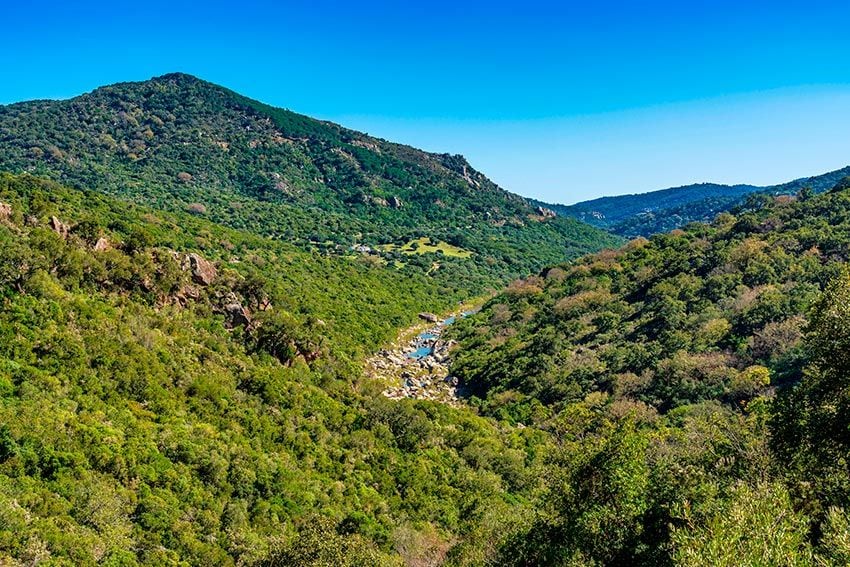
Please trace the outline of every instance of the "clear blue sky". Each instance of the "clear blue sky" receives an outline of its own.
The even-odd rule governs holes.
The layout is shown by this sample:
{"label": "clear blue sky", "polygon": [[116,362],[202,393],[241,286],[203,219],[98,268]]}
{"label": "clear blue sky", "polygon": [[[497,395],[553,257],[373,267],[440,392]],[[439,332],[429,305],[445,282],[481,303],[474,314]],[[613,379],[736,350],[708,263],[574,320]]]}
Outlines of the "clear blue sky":
{"label": "clear blue sky", "polygon": [[772,183],[850,165],[850,2],[825,0],[757,2],[719,0],[542,2],[534,1],[331,2],[323,0],[287,2],[193,2],[150,0],[142,2],[48,2],[6,0],[0,10],[5,24],[0,41],[0,104],[35,98],[66,98],[112,82],[143,79],[175,70],[191,73],[264,101],[431,150],[465,154],[476,167],[507,188],[520,193],[563,202],[702,181]]}

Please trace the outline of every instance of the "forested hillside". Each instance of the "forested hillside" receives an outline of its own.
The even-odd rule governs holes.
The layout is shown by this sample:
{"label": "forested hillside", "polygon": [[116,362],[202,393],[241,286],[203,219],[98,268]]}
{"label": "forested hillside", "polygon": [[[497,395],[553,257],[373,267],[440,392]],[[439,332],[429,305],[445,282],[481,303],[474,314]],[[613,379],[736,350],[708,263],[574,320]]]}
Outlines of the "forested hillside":
{"label": "forested hillside", "polygon": [[330,258],[217,225],[184,213],[162,213],[89,192],[83,193],[34,178],[4,175],[0,177],[0,519],[0,557],[15,564],[94,565],[179,564],[202,565],[382,565],[485,562],[496,532],[523,512],[534,493],[536,467],[546,440],[542,432],[505,427],[469,412],[434,404],[389,401],[361,377],[359,357],[387,340],[420,309],[453,305],[452,291],[435,289],[422,273],[397,272],[362,259]]}
{"label": "forested hillside", "polygon": [[846,267],[850,246],[850,191],[845,180],[827,195],[772,198],[759,209],[719,215],[711,225],[697,224],[649,239],[637,238],[620,250],[600,253],[516,282],[450,333],[460,341],[452,371],[462,380],[481,413],[549,431],[560,449],[550,456],[549,498],[506,556],[515,564],[585,564],[779,565],[846,564],[848,559],[848,431],[846,346],[850,325],[850,274]]}
{"label": "forested hillside", "polygon": [[437,402],[385,399],[360,370],[362,354],[373,350],[420,308],[454,303],[422,273],[390,270],[363,258],[330,257],[215,224],[187,213],[164,213],[31,177],[0,176],[0,337],[0,555],[21,564],[482,565],[838,565],[850,558],[848,507],[846,353],[850,347],[850,273],[843,268],[850,238],[850,189],[799,200],[779,199],[764,207],[585,258],[518,281],[448,333],[457,339],[454,368],[471,397],[457,409]]}
{"label": "forested hillside", "polygon": [[[419,263],[426,272],[437,262],[478,290],[504,280],[617,242],[616,238],[572,219],[542,217],[525,200],[496,186],[458,155],[428,153],[254,101],[226,89],[185,74],[171,74],[143,82],[112,85],[69,100],[27,102],[0,107],[0,170],[38,174],[74,187],[97,190],[165,210],[186,211],[225,225],[335,253],[344,252],[355,245],[388,262]],[[423,237],[447,243],[472,254],[467,262],[446,254],[436,257],[392,251]]]}
{"label": "forested hillside", "polygon": [[575,218],[625,237],[649,236],[682,227],[691,222],[710,222],[717,214],[747,207],[747,199],[759,199],[767,196],[794,195],[805,187],[813,193],[820,193],[829,189],[850,173],[850,166],[845,168],[820,175],[771,186],[737,185],[732,186],[708,183],[704,183],[666,189],[639,194],[604,197],[567,206],[546,204],[531,200],[533,204],[548,207],[563,216]]}

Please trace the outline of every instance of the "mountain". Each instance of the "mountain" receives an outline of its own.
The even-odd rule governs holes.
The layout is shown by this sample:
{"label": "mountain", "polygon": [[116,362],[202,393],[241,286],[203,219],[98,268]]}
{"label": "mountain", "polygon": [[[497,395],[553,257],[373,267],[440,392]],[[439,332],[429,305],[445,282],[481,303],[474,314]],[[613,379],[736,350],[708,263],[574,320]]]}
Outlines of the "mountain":
{"label": "mountain", "polygon": [[458,156],[430,154],[262,104],[193,77],[179,74],[103,88],[70,100],[21,103],[0,108],[0,168],[14,173],[0,173],[0,500],[0,563],[96,565],[323,565],[482,564],[494,555],[490,542],[531,510],[537,476],[549,443],[545,437],[479,416],[472,409],[411,400],[393,401],[380,394],[387,386],[364,375],[364,358],[390,343],[424,311],[442,313],[457,309],[458,301],[501,285],[508,278],[621,240],[582,222],[543,216],[524,200],[495,186]]}
{"label": "mountain", "polygon": [[850,166],[820,175],[771,186],[737,185],[725,185],[705,183],[665,189],[646,193],[597,198],[568,206],[529,200],[534,205],[549,208],[566,217],[575,218],[625,237],[646,236],[675,229],[692,222],[710,222],[718,213],[728,211],[743,204],[748,196],[754,194],[777,195],[793,195],[807,187],[818,193],[826,191],[850,173]]}
{"label": "mountain", "polygon": [[[69,100],[27,102],[0,107],[0,170],[31,173],[79,188],[92,189],[158,208],[189,211],[219,223],[333,253],[347,253],[352,246],[396,264],[414,263],[430,271],[435,261],[478,290],[496,282],[618,241],[607,234],[571,219],[542,218],[524,199],[500,188],[470,166],[462,156],[428,153],[264,104],[188,75],[175,73],[142,82],[115,84]],[[412,252],[423,237],[443,253],[438,257],[423,246]]]}
{"label": "mountain", "polygon": [[[511,541],[501,564],[709,565],[768,564],[844,564],[849,546],[835,542],[850,533],[848,486],[848,360],[844,354],[850,341],[850,272],[850,186],[847,177],[825,194],[761,198],[759,208],[719,214],[711,224],[692,223],[682,230],[634,240],[617,251],[604,251],[514,282],[476,314],[453,327],[449,336],[458,343],[452,369],[481,413],[552,433],[561,448],[549,461],[548,505]],[[782,523],[785,537],[777,538],[774,521]]]}

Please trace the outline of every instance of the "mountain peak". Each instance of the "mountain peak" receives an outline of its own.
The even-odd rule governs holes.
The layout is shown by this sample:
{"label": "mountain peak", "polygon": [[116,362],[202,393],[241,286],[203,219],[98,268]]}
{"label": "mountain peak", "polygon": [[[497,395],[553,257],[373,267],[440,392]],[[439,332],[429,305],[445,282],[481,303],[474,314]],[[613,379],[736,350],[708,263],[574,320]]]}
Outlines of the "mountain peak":
{"label": "mountain peak", "polygon": [[141,81],[141,83],[168,83],[178,85],[186,85],[199,86],[199,85],[215,87],[224,89],[223,87],[202,79],[196,76],[182,72],[172,72],[153,77],[146,81]]}
{"label": "mountain peak", "polygon": [[180,81],[203,82],[207,82],[193,75],[187,73],[181,72],[171,72],[162,75],[153,77],[151,81]]}

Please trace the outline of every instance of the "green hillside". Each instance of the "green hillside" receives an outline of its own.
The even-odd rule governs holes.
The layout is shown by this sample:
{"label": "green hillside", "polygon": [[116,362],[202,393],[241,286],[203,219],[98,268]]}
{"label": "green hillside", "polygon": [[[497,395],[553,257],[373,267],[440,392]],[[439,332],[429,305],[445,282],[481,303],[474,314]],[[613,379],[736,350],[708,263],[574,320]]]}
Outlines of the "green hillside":
{"label": "green hillside", "polygon": [[454,369],[471,396],[458,409],[435,402],[386,399],[361,370],[362,355],[387,341],[418,309],[455,303],[420,271],[394,270],[363,258],[329,257],[181,213],[163,212],[24,175],[0,175],[0,491],[0,557],[11,564],[104,565],[825,565],[842,564],[848,556],[847,382],[850,276],[843,268],[850,238],[850,192],[844,189],[801,201],[776,200],[763,208],[582,259],[517,282],[457,326]]}
{"label": "green hillside", "polygon": [[[113,85],[67,101],[37,101],[0,107],[0,169],[0,233],[0,565],[383,566],[817,566],[850,564],[850,179],[836,172],[742,199],[710,221],[629,242],[573,219],[556,217],[497,187],[458,156],[427,153],[271,107],[186,75],[174,74],[144,82]],[[452,384],[450,404],[415,398],[423,384],[387,391],[389,376],[424,381]],[[521,275],[475,312],[446,327],[420,320],[434,319]],[[404,345],[431,351],[416,362],[405,356]]]}
{"label": "green hillside", "polygon": [[548,500],[506,553],[505,564],[706,565],[839,565],[848,560],[848,453],[850,449],[846,352],[850,279],[846,266],[850,252],[850,192],[845,179],[829,194],[801,199],[777,198],[736,216],[721,214],[711,225],[693,224],[686,229],[633,241],[618,251],[604,252],[519,280],[450,332],[459,343],[452,369],[481,413],[550,432],[561,448],[551,459]]}
{"label": "green hillside", "polygon": [[389,339],[421,309],[453,306],[454,300],[419,273],[390,270],[368,261],[326,257],[241,231],[221,227],[185,213],[163,213],[90,192],[80,192],[29,176],[0,175],[0,523],[0,557],[12,564],[83,565],[256,565],[395,565],[435,557],[464,565],[487,557],[487,540],[525,509],[534,489],[533,469],[546,442],[541,433],[508,428],[470,412],[433,404],[389,401],[361,377],[360,356]]}
{"label": "green hillside", "polygon": [[459,156],[427,153],[254,101],[218,86],[184,74],[171,74],[143,82],[112,85],[69,100],[27,102],[0,107],[0,170],[34,173],[74,187],[97,190],[157,208],[175,211],[188,211],[221,224],[332,253],[345,253],[354,245],[399,245],[424,237],[457,246],[474,254],[470,262],[436,256],[413,258],[387,252],[381,255],[388,261],[414,261],[428,271],[435,260],[475,290],[583,253],[618,243],[616,238],[571,219],[542,219],[525,200],[496,186]]}

